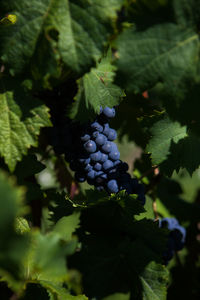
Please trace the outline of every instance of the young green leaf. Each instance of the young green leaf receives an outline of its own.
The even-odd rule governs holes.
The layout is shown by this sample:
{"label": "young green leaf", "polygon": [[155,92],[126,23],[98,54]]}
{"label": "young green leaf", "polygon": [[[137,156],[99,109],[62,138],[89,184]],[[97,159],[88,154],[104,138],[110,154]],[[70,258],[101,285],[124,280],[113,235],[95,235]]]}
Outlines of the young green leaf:
{"label": "young green leaf", "polygon": [[6,163],[11,171],[14,171],[17,161],[21,160],[23,155],[27,154],[27,150],[32,146],[37,146],[37,137],[40,132],[40,128],[46,126],[50,126],[51,124],[49,119],[48,108],[38,100],[33,97],[28,93],[26,89],[19,85],[21,83],[11,79],[8,82],[8,79],[6,81],[0,80],[0,116],[1,114],[0,123],[1,130],[0,133],[0,153],[4,158]]}

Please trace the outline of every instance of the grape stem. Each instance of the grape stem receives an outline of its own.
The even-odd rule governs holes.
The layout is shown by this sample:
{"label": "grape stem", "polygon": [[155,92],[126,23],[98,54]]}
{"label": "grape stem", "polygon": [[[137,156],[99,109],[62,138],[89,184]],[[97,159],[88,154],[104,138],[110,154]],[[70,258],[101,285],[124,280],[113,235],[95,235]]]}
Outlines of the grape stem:
{"label": "grape stem", "polygon": [[144,173],[143,173],[139,179],[140,180],[147,176],[153,172],[155,173],[155,171],[158,167],[158,165],[154,165],[156,166],[153,166]]}
{"label": "grape stem", "polygon": [[57,157],[55,164],[55,171],[57,179],[61,187],[62,188],[66,188],[67,190],[70,194],[71,199],[73,199],[76,194],[78,193],[79,189],[77,183],[75,183],[72,176],[69,171],[63,158],[61,157]]}
{"label": "grape stem", "polygon": [[156,222],[159,218],[158,211],[157,213],[157,208],[156,199],[155,201],[154,199],[152,204],[155,218],[155,220]]}

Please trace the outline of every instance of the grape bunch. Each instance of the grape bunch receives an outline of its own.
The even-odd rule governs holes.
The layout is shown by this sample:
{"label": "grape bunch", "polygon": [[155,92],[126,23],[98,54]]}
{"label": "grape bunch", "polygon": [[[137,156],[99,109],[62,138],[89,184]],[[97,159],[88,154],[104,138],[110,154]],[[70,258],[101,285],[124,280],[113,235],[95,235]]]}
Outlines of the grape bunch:
{"label": "grape bunch", "polygon": [[82,126],[82,130],[77,131],[73,134],[75,138],[71,145],[71,148],[65,155],[66,160],[70,162],[70,169],[75,172],[75,179],[79,182],[87,181],[90,185],[94,185],[98,191],[106,190],[109,193],[116,193],[123,189],[129,194],[138,194],[138,198],[144,205],[145,201],[144,188],[136,179],[131,178],[130,174],[128,172],[128,165],[120,160],[120,154],[116,144],[113,142],[117,137],[116,131],[109,126],[109,120],[115,117],[115,109],[107,107],[101,110],[95,121]]}
{"label": "grape bunch", "polygon": [[163,228],[167,228],[170,231],[168,240],[167,244],[167,248],[163,255],[164,263],[167,265],[169,261],[170,260],[171,260],[175,252],[180,250],[184,247],[186,236],[186,232],[185,228],[180,225],[178,221],[174,218],[164,218],[161,220],[159,220],[159,227]]}

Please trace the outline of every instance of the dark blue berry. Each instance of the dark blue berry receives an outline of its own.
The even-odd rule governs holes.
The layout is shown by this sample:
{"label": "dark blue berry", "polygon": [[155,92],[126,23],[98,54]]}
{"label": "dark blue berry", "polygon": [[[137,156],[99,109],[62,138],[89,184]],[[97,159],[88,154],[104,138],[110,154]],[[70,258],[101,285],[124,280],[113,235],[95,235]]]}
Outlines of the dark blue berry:
{"label": "dark blue berry", "polygon": [[79,166],[77,162],[75,161],[71,161],[70,165],[70,169],[73,171],[77,171],[79,168]]}
{"label": "dark blue berry", "polygon": [[99,151],[96,152],[91,154],[90,155],[91,160],[97,162],[101,161],[102,153]]}
{"label": "dark blue berry", "polygon": [[80,172],[76,172],[75,175],[75,179],[79,182],[84,182],[86,179],[86,177],[84,173]]}
{"label": "dark blue berry", "polygon": [[88,157],[82,157],[77,160],[82,164],[86,165],[90,163],[90,158]]}
{"label": "dark blue berry", "polygon": [[121,160],[117,160],[113,162],[114,167],[115,166],[119,166],[121,164]]}
{"label": "dark blue berry", "polygon": [[185,228],[180,225],[179,224],[178,220],[177,220],[174,218],[163,218],[163,219],[159,221],[159,227],[163,228],[167,228],[170,231],[168,239],[167,248],[163,255],[164,263],[167,264],[168,264],[169,260],[173,257],[174,252],[177,251],[181,250],[184,246],[186,236],[186,232]]}
{"label": "dark blue berry", "polygon": [[105,125],[104,123],[103,134],[105,134],[107,136],[108,136],[110,128],[108,123],[106,123]]}
{"label": "dark blue berry", "polygon": [[106,174],[102,172],[101,174],[96,177],[96,179],[95,179],[98,184],[100,184],[104,183],[107,179],[107,174]]}
{"label": "dark blue berry", "polygon": [[101,158],[100,162],[104,162],[108,159],[108,155],[104,153],[103,152]]}
{"label": "dark blue berry", "polygon": [[80,137],[80,138],[82,142],[86,142],[86,141],[90,140],[90,135],[89,134],[85,134]]}
{"label": "dark blue berry", "polygon": [[108,173],[108,178],[111,179],[118,179],[120,176],[120,174],[116,168],[114,167],[115,168],[111,168],[109,171],[108,169],[107,175]]}
{"label": "dark blue berry", "polygon": [[119,165],[120,172],[121,171],[125,172],[128,171],[128,167],[129,168],[127,163],[123,162]]}
{"label": "dark blue berry", "polygon": [[104,190],[104,187],[102,186],[98,186],[96,187],[97,191],[99,191],[100,192]]}
{"label": "dark blue berry", "polygon": [[104,162],[103,165],[103,169],[106,170],[107,170],[113,167],[113,162],[110,160],[108,160]]}
{"label": "dark blue berry", "polygon": [[99,131],[94,131],[92,134],[92,136],[95,140],[96,136],[97,138],[100,133]]}
{"label": "dark blue berry", "polygon": [[87,178],[90,179],[94,179],[96,175],[96,172],[93,170],[89,171],[87,174]]}
{"label": "dark blue berry", "polygon": [[115,117],[115,109],[113,108],[106,107],[105,109],[104,107],[102,114],[104,114],[107,118],[111,118]]}
{"label": "dark blue berry", "polygon": [[84,168],[85,171],[88,172],[92,170],[94,168],[89,164],[87,164]]}
{"label": "dark blue berry", "polygon": [[103,145],[104,145],[107,140],[106,136],[102,134],[99,134],[96,138],[95,140],[96,144],[100,146]]}
{"label": "dark blue berry", "polygon": [[90,140],[88,141],[84,144],[84,146],[85,150],[90,153],[92,153],[96,151],[96,143],[94,141]]}
{"label": "dark blue berry", "polygon": [[131,181],[131,185],[133,190],[133,194],[135,191],[135,194],[138,189],[139,183],[137,179],[136,178],[132,178]]}
{"label": "dark blue berry", "polygon": [[166,218],[168,217],[164,218],[161,220],[162,227],[165,227],[169,229],[169,230],[173,230],[175,227],[179,225],[178,221],[174,218]]}
{"label": "dark blue berry", "polygon": [[116,139],[117,138],[117,134],[115,130],[110,128],[107,136],[108,138],[108,140],[112,141]]}
{"label": "dark blue berry", "polygon": [[139,200],[140,201],[142,205],[144,205],[146,201],[145,195],[143,194],[139,194],[137,198],[137,200]]}
{"label": "dark blue berry", "polygon": [[105,173],[102,171],[97,171],[96,174],[96,178],[101,176]]}
{"label": "dark blue berry", "polygon": [[96,171],[100,171],[102,169],[102,165],[101,164],[97,162],[94,166],[94,168]]}
{"label": "dark blue berry", "polygon": [[91,125],[91,128],[96,131],[103,132],[103,126],[97,122],[93,122]]}
{"label": "dark blue berry", "polygon": [[121,175],[120,180],[122,182],[130,182],[131,177],[129,173],[125,173]]}
{"label": "dark blue berry", "polygon": [[108,141],[105,142],[105,143],[101,148],[103,152],[108,153],[112,151],[112,143]]}
{"label": "dark blue berry", "polygon": [[111,193],[117,193],[119,190],[118,184],[116,180],[115,179],[111,179],[113,180],[108,181],[107,186],[108,191]]}
{"label": "dark blue berry", "polygon": [[120,154],[118,150],[115,149],[113,150],[109,153],[109,158],[113,160],[119,160],[120,156]]}

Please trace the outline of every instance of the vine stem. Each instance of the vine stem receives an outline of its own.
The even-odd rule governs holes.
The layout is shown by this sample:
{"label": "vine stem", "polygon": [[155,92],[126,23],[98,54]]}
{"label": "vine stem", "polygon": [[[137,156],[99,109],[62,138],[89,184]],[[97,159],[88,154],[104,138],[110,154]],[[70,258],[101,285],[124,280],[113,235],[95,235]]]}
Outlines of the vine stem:
{"label": "vine stem", "polygon": [[158,169],[158,165],[154,165],[156,166],[153,166],[149,169],[143,174],[141,176],[139,179],[140,180],[147,176],[153,172],[154,172],[154,173],[156,176],[159,172],[159,169],[157,174],[155,174],[156,169]]}
{"label": "vine stem", "polygon": [[79,190],[79,188],[78,184],[74,181],[72,176],[69,171],[63,158],[61,157],[57,157],[55,164],[56,177],[62,188],[66,188],[67,190],[70,194],[70,198],[73,199],[76,194],[78,194]]}
{"label": "vine stem", "polygon": [[152,205],[153,207],[153,208],[155,219],[156,222],[159,218],[158,212],[157,211],[157,207],[156,200],[154,200]]}

